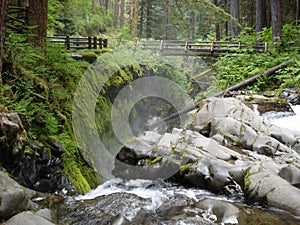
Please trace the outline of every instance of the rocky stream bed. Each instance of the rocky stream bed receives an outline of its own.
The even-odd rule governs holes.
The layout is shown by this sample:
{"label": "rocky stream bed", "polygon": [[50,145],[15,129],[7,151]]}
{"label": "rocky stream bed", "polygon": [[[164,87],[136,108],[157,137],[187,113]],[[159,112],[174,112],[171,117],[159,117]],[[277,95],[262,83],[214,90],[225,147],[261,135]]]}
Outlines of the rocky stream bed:
{"label": "rocky stream bed", "polygon": [[[237,94],[234,98],[209,98],[203,101],[199,108],[189,113],[187,122],[180,128],[174,128],[168,133],[159,133],[152,131],[146,131],[127,141],[116,157],[113,174],[117,178],[107,181],[86,195],[62,194],[62,191],[50,194],[41,193],[41,182],[49,182],[55,190],[71,189],[71,185],[63,175],[59,160],[59,156],[39,162],[39,171],[45,171],[41,165],[48,165],[44,167],[53,169],[47,173],[33,173],[38,170],[34,166],[32,174],[36,174],[31,183],[20,174],[20,170],[13,170],[4,166],[0,174],[0,220],[9,225],[46,224],[180,224],[300,224],[300,132],[275,125],[258,113],[266,115],[270,110],[260,110],[262,101],[264,105],[273,104],[273,111],[282,111],[290,116],[294,113],[288,105],[258,95],[253,102],[251,97]],[[23,133],[25,128],[20,118],[16,120],[2,114],[2,130],[7,133],[10,126],[12,141],[2,140],[9,146],[1,145],[1,157],[11,157],[16,155],[5,153],[5,149],[17,149],[26,139]],[[59,144],[49,140],[51,151],[59,152]],[[23,187],[10,177],[8,171],[19,183],[30,188]],[[19,125],[12,132],[12,124]],[[10,171],[18,171],[15,175]],[[294,122],[300,127],[299,121]]]}

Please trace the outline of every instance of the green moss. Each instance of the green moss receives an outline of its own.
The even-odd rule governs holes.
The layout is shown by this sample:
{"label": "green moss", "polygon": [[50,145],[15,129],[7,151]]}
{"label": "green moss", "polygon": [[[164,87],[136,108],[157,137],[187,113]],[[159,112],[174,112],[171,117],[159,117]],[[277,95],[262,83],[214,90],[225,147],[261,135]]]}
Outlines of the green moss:
{"label": "green moss", "polygon": [[152,165],[157,163],[161,161],[163,158],[163,156],[157,156],[157,157],[150,159],[149,163],[148,164]]}
{"label": "green moss", "polygon": [[92,63],[97,60],[97,54],[93,52],[89,51],[87,52],[81,52],[80,55],[82,55],[82,59],[85,61],[86,61],[90,63]]}
{"label": "green moss", "polygon": [[190,163],[180,166],[180,173],[181,175],[188,174],[192,172],[192,168],[191,167],[196,164],[197,164],[197,161]]}
{"label": "green moss", "polygon": [[251,174],[249,169],[246,173],[245,177],[244,178],[244,189],[247,190],[249,189],[251,182],[250,184],[250,179],[249,178]]}

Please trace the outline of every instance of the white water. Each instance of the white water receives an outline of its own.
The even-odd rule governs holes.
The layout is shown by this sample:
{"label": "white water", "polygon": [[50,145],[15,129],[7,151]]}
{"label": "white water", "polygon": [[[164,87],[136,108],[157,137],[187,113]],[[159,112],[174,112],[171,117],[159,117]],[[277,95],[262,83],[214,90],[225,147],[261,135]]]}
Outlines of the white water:
{"label": "white water", "polygon": [[[265,116],[269,121],[275,125],[293,130],[300,132],[300,105],[295,105],[297,106],[292,106],[292,108],[296,115],[290,116],[285,116],[284,114],[280,113],[274,113],[265,115]],[[284,117],[281,117],[282,116]]]}
{"label": "white water", "polygon": [[[143,180],[141,179],[126,181],[118,178],[107,181],[87,194],[76,197],[76,200],[82,200],[93,199],[99,196],[105,196],[116,193],[126,193],[133,194],[145,199],[149,200],[149,203],[142,208],[145,210],[154,212],[163,204],[169,201],[174,198],[179,199],[182,197],[188,198],[190,202],[198,202],[206,198],[231,202],[235,201],[224,196],[218,196],[208,191],[194,188],[185,188],[181,186],[176,186],[172,184],[162,181]],[[215,222],[217,219],[215,215],[209,210],[202,214],[203,218],[211,222]],[[223,223],[230,224],[238,224],[236,216],[231,216],[223,219]],[[139,210],[137,207],[132,207],[136,208],[126,213],[126,218],[130,220],[135,217]],[[189,225],[185,222],[179,221],[175,224],[180,224]]]}

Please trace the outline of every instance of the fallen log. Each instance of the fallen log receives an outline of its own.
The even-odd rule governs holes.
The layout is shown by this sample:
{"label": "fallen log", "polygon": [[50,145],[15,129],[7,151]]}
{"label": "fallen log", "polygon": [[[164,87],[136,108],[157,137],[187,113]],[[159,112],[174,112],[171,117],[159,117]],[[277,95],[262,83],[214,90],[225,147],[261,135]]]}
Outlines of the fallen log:
{"label": "fallen log", "polygon": [[238,90],[239,89],[247,86],[252,84],[259,78],[265,75],[270,75],[274,73],[278,70],[286,66],[291,63],[291,60],[289,60],[269,69],[252,77],[234,85],[228,88],[213,95],[211,96],[214,97],[218,97],[223,95],[230,91]]}
{"label": "fallen log", "polygon": [[[211,96],[209,97],[218,97],[222,96],[228,92],[230,91],[234,91],[252,84],[259,78],[265,75],[270,75],[274,73],[278,70],[288,65],[293,61],[289,60],[288,60],[267,70],[252,77],[234,85],[230,87]],[[181,110],[166,117],[162,118],[162,120],[166,122],[172,119],[176,118],[181,115],[191,111],[200,106],[203,99],[190,106],[189,106]],[[156,127],[160,125],[161,121],[148,125],[151,127]]]}

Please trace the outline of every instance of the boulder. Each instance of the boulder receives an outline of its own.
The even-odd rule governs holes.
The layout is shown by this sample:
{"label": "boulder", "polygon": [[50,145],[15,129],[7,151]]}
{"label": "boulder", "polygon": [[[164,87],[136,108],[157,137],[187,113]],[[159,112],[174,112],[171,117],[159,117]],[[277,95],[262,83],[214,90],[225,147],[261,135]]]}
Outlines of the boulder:
{"label": "boulder", "polygon": [[251,199],[258,200],[263,203],[270,207],[274,207],[291,212],[292,213],[297,216],[300,216],[300,190],[290,184],[290,183],[279,176],[268,171],[267,169],[260,165],[251,166],[245,178],[245,192],[248,198]]}
{"label": "boulder", "polygon": [[5,224],[8,225],[53,225],[55,224],[51,222],[29,211],[25,211],[25,212],[20,213],[9,219]]}
{"label": "boulder", "polygon": [[190,118],[187,124],[187,128],[212,137],[218,141],[226,144],[239,145],[244,148],[256,151],[262,154],[273,155],[279,152],[284,152],[288,153],[300,150],[300,133],[298,132],[283,128],[278,127],[265,120],[260,116],[239,100],[234,98],[208,98],[202,102],[201,108],[195,111],[189,113]]}
{"label": "boulder", "polygon": [[0,171],[0,220],[3,219],[7,219],[16,214],[27,209],[28,204],[29,200],[25,190],[19,184],[4,173]]}
{"label": "boulder", "polygon": [[61,156],[63,149],[62,145],[56,140],[52,138],[48,138],[44,144],[38,142],[38,141],[29,139],[27,135],[27,131],[29,128],[29,124],[24,115],[13,113],[8,113],[0,112],[0,164],[19,184],[32,189],[43,192],[54,192],[66,188],[71,188],[72,186],[68,179],[65,176],[63,172],[63,166]]}

